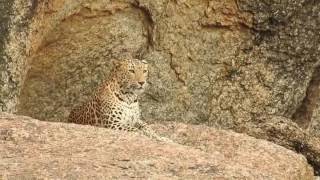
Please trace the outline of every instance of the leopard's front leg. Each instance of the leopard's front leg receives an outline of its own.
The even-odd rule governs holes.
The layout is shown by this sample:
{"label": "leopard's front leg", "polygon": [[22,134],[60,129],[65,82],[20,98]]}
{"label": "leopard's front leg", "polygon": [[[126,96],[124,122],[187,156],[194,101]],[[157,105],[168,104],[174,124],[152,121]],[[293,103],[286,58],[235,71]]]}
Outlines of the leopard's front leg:
{"label": "leopard's front leg", "polygon": [[151,128],[144,122],[140,120],[135,123],[135,126],[138,130],[140,132],[146,136],[157,140],[159,141],[168,142],[172,143],[173,141],[171,139],[161,136],[160,136]]}

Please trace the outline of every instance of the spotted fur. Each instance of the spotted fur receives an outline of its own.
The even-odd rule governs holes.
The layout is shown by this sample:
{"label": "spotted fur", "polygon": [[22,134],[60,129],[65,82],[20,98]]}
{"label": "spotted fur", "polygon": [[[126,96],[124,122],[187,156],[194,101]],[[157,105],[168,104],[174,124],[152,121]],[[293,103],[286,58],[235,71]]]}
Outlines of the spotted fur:
{"label": "spotted fur", "polygon": [[141,132],[147,136],[161,140],[166,140],[166,138],[159,136],[140,119],[140,111],[138,97],[144,91],[148,74],[148,66],[147,62],[136,59],[131,59],[129,60],[117,61],[109,77],[96,91],[91,99],[85,103],[73,109],[70,113],[68,120],[68,122],[80,124],[86,124],[120,130]]}

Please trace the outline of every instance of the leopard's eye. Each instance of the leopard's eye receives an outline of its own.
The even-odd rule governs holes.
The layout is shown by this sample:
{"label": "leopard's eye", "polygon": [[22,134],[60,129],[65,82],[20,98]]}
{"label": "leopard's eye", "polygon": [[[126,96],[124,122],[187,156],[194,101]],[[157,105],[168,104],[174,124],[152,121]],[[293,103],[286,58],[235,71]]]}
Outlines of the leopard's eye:
{"label": "leopard's eye", "polygon": [[136,72],[133,70],[129,70],[129,72],[134,73]]}
{"label": "leopard's eye", "polygon": [[148,71],[147,70],[143,70],[143,73],[147,73]]}

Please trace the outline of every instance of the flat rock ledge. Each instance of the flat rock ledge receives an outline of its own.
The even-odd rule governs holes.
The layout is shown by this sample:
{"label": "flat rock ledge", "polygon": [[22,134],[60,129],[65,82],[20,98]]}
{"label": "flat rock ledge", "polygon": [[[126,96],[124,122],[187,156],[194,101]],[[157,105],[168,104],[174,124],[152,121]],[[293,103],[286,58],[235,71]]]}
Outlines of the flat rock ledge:
{"label": "flat rock ledge", "polygon": [[314,179],[313,170],[304,157],[289,150],[269,142],[229,131],[225,131],[203,126],[188,125],[179,123],[172,123],[152,125],[158,132],[163,133],[178,143],[166,143],[153,140],[138,134],[114,131],[108,129],[72,124],[45,122],[23,116],[19,116],[0,112],[0,179],[93,179],[126,179],[130,178],[145,179],[243,179],[310,179]]}

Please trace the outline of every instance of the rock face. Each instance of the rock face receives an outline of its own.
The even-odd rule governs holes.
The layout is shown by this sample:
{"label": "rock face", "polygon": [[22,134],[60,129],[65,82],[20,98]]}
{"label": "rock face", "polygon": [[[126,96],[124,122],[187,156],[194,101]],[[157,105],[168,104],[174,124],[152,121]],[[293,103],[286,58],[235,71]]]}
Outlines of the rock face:
{"label": "rock face", "polygon": [[116,1],[106,0],[29,0],[23,1],[14,0],[0,2],[0,19],[2,23],[0,31],[0,106],[2,111],[14,112],[40,119],[55,121],[64,121],[73,106],[86,100],[94,89],[107,75],[111,67],[111,60],[132,56],[146,59],[150,64],[150,86],[141,101],[143,117],[146,121],[179,121],[195,123],[231,129],[275,142],[288,148],[303,153],[320,174],[319,149],[319,138],[312,138],[320,133],[319,123],[320,65],[320,1],[300,0],[265,1],[243,0],[214,0],[210,1],[186,0],[120,0]]}
{"label": "rock face", "polygon": [[312,134],[318,137],[320,137],[320,99],[317,104],[317,109],[314,110],[312,116],[313,114],[311,124],[309,126],[309,130],[311,133]]}
{"label": "rock face", "polygon": [[311,134],[320,137],[320,84],[320,68],[317,68],[313,73],[313,77],[307,90],[306,95],[299,109],[293,116],[294,120],[303,128],[308,130],[307,131]]}
{"label": "rock face", "polygon": [[0,28],[0,111],[4,111],[15,112],[17,109],[18,98],[28,69],[27,56],[29,48],[28,44],[32,43],[28,37],[28,31],[29,33],[28,25],[33,15],[35,9],[34,4],[30,1],[0,1],[0,19],[1,23]]}
{"label": "rock face", "polygon": [[309,133],[300,128],[297,124],[286,118],[273,116],[266,116],[257,118],[252,122],[244,124],[238,127],[238,132],[244,132],[252,136],[257,137],[268,140],[292,150],[302,154],[306,157],[311,165],[313,165],[316,174],[320,174],[320,139],[312,134]]}
{"label": "rock face", "polygon": [[282,147],[263,140],[259,140],[245,135],[201,126],[186,125],[177,123],[162,125],[153,125],[161,132],[171,136],[174,140],[183,144],[166,144],[152,140],[140,135],[116,131],[89,126],[84,126],[72,124],[43,122],[23,116],[17,116],[1,112],[0,117],[0,160],[0,177],[12,179],[26,179],[39,178],[62,179],[104,178],[111,179],[126,178],[177,179],[186,178],[191,179],[195,178],[206,179],[218,178],[223,179],[309,179],[313,179],[313,171],[304,157]]}
{"label": "rock face", "polygon": [[[106,75],[110,68],[111,59],[132,56],[146,58],[152,66],[150,77],[151,86],[143,99],[142,107],[144,119],[175,120],[183,116],[183,122],[202,122],[227,128],[235,128],[244,121],[253,121],[255,116],[267,114],[292,118],[302,108],[307,90],[319,63],[318,55],[319,31],[319,2],[290,0],[277,3],[244,0],[234,1],[182,1],[112,1],[74,1],[57,0],[53,1],[36,1],[25,7],[34,8],[31,20],[25,20],[27,36],[26,41],[28,56],[20,58],[29,64],[22,63],[23,70],[10,69],[7,71],[25,77],[15,84],[18,87],[2,90],[11,95],[7,98],[16,97],[21,90],[19,113],[55,121],[63,121],[72,106],[86,100],[96,86]],[[18,104],[14,99],[3,105],[8,107]],[[30,68],[26,77],[21,71],[25,71]],[[303,125],[311,123],[309,118]],[[6,109],[14,111],[15,107]],[[13,84],[8,80],[5,84]]]}

